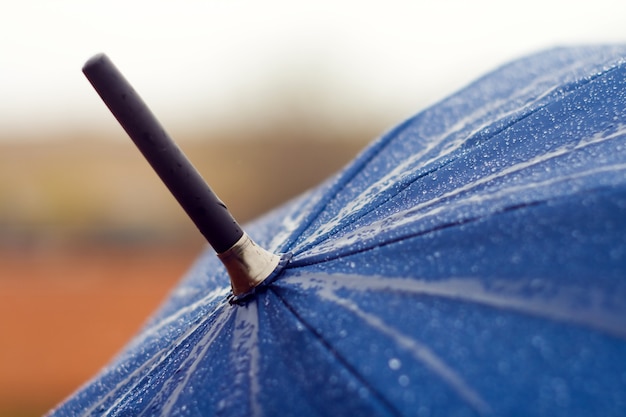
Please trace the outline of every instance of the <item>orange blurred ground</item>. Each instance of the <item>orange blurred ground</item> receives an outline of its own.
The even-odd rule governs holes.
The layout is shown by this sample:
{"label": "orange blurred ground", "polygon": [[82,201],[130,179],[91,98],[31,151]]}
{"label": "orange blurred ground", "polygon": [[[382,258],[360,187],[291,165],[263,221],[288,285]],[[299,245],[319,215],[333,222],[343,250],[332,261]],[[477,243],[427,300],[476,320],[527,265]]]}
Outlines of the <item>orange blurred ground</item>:
{"label": "orange blurred ground", "polygon": [[49,248],[13,249],[0,251],[0,416],[18,416],[41,415],[71,393],[92,376],[115,355],[139,328],[190,266],[202,248],[143,247],[117,248],[106,247],[64,248]]}

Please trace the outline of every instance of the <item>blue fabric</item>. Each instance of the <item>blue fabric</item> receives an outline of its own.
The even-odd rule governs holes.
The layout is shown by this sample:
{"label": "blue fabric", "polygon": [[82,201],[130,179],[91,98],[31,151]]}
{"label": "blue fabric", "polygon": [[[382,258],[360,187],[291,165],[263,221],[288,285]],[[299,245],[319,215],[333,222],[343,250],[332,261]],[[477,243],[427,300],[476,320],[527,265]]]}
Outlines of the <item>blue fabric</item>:
{"label": "blue fabric", "polygon": [[626,409],[626,63],[626,47],[584,47],[552,50],[522,59],[496,70],[451,97],[413,117],[377,140],[337,177],[247,226],[248,232],[262,247],[294,253],[291,262],[275,282],[244,305],[228,305],[229,280],[212,251],[204,254],[147,325],[108,367],[52,413],[56,416],[87,415],[359,415],[472,416],[476,415],[623,416]]}

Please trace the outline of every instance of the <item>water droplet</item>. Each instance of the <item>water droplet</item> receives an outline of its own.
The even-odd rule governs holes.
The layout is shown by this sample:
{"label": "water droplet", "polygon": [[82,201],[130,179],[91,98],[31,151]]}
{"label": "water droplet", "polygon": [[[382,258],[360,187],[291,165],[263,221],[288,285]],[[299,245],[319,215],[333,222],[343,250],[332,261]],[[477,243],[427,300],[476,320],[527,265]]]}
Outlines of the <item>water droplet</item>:
{"label": "water droplet", "polygon": [[401,365],[401,361],[399,359],[395,358],[391,358],[388,363],[389,368],[392,370],[396,370],[400,369]]}
{"label": "water droplet", "polygon": [[410,380],[408,376],[406,375],[400,375],[400,378],[399,376],[398,381],[399,385],[403,387],[407,387],[409,384]]}

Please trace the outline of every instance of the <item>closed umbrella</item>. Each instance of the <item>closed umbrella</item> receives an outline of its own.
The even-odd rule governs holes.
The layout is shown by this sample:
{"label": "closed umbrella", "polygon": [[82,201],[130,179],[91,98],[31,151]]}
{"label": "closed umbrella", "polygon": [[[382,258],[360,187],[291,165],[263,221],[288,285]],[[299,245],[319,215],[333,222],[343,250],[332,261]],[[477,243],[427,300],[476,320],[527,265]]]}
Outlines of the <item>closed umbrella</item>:
{"label": "closed umbrella", "polygon": [[207,249],[143,329],[104,370],[51,413],[55,415],[225,415],[230,416],[321,415],[460,416],[483,415],[618,416],[626,411],[626,62],[626,47],[559,48],[521,59],[500,68],[403,123],[376,140],[336,177],[246,226],[246,233],[233,232],[232,241],[247,236],[264,261],[260,278],[232,284],[219,258],[236,277],[222,250]]}

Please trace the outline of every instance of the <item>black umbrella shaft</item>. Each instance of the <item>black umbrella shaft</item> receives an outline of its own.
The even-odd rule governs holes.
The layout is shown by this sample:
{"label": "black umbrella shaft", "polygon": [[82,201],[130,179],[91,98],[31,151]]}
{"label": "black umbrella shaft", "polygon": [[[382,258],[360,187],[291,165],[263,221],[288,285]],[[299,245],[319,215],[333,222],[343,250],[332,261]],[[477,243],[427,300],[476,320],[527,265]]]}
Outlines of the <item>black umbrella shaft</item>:
{"label": "black umbrella shaft", "polygon": [[243,236],[243,231],[224,204],[215,194],[186,157],[166,132],[140,97],[106,55],[101,54],[93,57],[83,66],[83,72],[107,106],[203,235],[218,253],[226,251]]}

